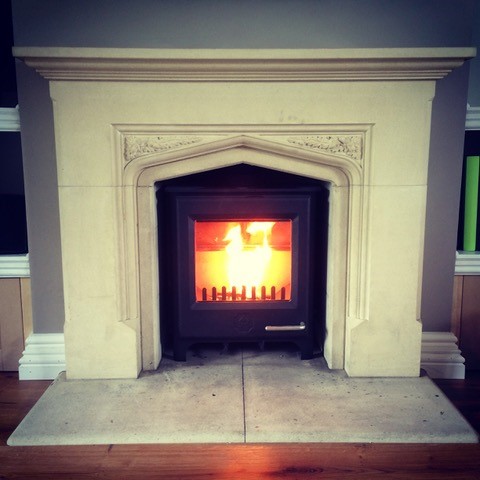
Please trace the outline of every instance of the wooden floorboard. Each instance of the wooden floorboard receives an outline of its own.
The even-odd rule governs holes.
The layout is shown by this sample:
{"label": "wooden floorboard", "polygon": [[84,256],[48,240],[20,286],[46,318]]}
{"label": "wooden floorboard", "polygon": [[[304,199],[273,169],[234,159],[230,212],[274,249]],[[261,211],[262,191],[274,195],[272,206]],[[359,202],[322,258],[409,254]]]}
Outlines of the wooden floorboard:
{"label": "wooden floorboard", "polygon": [[211,445],[130,445],[63,447],[0,447],[1,479],[84,478],[120,479],[137,479],[163,478],[170,479],[302,479],[318,478],[327,479],[413,479],[417,478],[434,479],[478,479],[480,474],[480,458],[478,445],[448,445],[348,444],[293,444],[251,445],[247,444]]}
{"label": "wooden floorboard", "polygon": [[456,380],[440,379],[434,380],[437,385],[457,408],[477,432],[480,432],[480,371],[470,371],[466,373],[467,380]]}
{"label": "wooden floorboard", "polygon": [[[480,446],[459,444],[331,444],[324,443],[197,445],[109,445],[46,447],[6,447],[6,439],[48,386],[49,381],[30,381],[18,382],[18,374],[0,372],[0,479],[101,479],[105,480],[136,479],[233,479],[251,480],[256,479],[374,479],[480,480]],[[465,380],[442,380],[437,382],[446,394],[478,431],[480,406],[480,374]]]}
{"label": "wooden floorboard", "polygon": [[51,383],[51,381],[19,381],[18,376],[18,372],[0,372],[0,445],[6,445],[6,441],[16,427],[34,405]]}

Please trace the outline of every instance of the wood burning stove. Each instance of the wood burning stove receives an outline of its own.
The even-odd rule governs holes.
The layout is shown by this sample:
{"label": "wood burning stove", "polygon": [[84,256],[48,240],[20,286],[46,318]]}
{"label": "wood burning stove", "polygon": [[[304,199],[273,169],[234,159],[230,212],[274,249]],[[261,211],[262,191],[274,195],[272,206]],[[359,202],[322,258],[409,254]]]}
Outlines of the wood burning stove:
{"label": "wood burning stove", "polygon": [[[206,175],[211,180],[189,184],[168,183],[158,190],[163,207],[159,212],[163,259],[162,269],[166,311],[161,313],[171,319],[169,332],[174,359],[185,360],[188,347],[196,343],[253,341],[257,342],[282,341],[294,342],[299,346],[302,359],[311,358],[319,335],[319,321],[314,322],[312,317],[318,318],[323,300],[314,297],[313,293],[324,269],[324,239],[318,226],[323,225],[322,231],[326,231],[326,189],[322,186],[298,184],[289,185],[276,181],[255,181],[246,186],[239,182],[232,187],[216,186],[212,176]],[[242,172],[255,167],[245,167],[239,167]],[[271,179],[284,176],[275,173]]]}

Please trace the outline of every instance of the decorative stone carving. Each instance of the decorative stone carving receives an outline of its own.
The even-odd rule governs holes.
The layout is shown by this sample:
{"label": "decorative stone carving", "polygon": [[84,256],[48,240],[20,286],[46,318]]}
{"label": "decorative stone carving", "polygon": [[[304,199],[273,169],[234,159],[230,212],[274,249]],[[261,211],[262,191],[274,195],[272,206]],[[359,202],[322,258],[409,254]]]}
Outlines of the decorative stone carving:
{"label": "decorative stone carving", "polygon": [[291,137],[287,139],[288,142],[300,147],[332,154],[337,155],[344,155],[358,162],[361,162],[363,158],[363,139],[362,135],[342,135],[326,134],[324,135],[314,135]]}
{"label": "decorative stone carving", "polygon": [[153,135],[126,135],[124,138],[124,158],[126,163],[127,163],[141,156],[165,151],[174,150],[201,142],[202,138],[197,136]]}
{"label": "decorative stone carving", "polygon": [[[335,155],[342,155],[350,158],[360,163],[363,159],[363,136],[359,134],[344,135],[334,134],[319,134],[313,135],[291,136],[285,139],[287,142],[303,148]],[[124,158],[126,163],[145,155],[179,149],[188,146],[199,143],[203,140],[201,136],[187,135],[140,135],[129,134],[124,136]]]}

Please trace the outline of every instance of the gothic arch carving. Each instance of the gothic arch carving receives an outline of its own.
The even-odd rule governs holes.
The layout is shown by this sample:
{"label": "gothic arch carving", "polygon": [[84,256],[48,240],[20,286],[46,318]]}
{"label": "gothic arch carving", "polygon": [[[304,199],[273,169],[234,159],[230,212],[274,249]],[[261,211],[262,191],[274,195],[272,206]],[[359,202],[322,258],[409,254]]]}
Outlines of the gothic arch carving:
{"label": "gothic arch carving", "polygon": [[[214,168],[220,168],[238,163],[246,163],[272,169],[278,169],[289,173],[302,174],[307,170],[310,177],[314,169],[316,178],[328,181],[338,186],[355,185],[361,184],[364,176],[365,143],[364,134],[334,134],[302,135],[226,135],[222,138],[197,135],[140,135],[136,134],[122,135],[122,149],[124,164],[123,185],[147,185],[149,181],[156,181],[149,173],[157,167],[162,166],[165,174],[170,178],[197,172],[195,161],[185,168],[186,160],[198,159],[198,171]],[[289,168],[291,158],[296,158],[295,168]]]}
{"label": "gothic arch carving", "polygon": [[[347,272],[350,257],[356,258],[355,265],[363,265],[363,258],[367,253],[364,245],[349,245],[348,236],[352,230],[364,229],[365,225],[351,219],[367,219],[368,215],[357,214],[366,204],[362,188],[365,172],[365,139],[345,141],[324,138],[331,148],[319,146],[323,139],[309,135],[254,135],[226,135],[216,139],[198,134],[166,139],[148,140],[142,154],[131,158],[123,169],[123,193],[125,266],[126,276],[125,295],[129,296],[126,318],[139,321],[142,340],[143,369],[148,369],[157,364],[161,356],[160,334],[161,320],[159,316],[158,254],[156,232],[155,182],[163,180],[243,163],[319,179],[329,182],[331,195],[330,226],[329,255],[336,256],[335,266],[329,269],[327,283],[335,285],[335,294],[329,295],[327,311],[327,339],[324,346],[326,355],[330,355],[330,364],[342,369],[344,360],[346,312],[350,309],[347,292],[352,292],[366,284],[361,277],[366,273],[360,268],[354,272],[352,284],[347,285],[350,276]],[[351,313],[357,318],[365,318],[360,305],[356,305],[357,311]],[[157,140],[161,146],[156,152],[150,150]],[[355,150],[361,144],[361,151]]]}

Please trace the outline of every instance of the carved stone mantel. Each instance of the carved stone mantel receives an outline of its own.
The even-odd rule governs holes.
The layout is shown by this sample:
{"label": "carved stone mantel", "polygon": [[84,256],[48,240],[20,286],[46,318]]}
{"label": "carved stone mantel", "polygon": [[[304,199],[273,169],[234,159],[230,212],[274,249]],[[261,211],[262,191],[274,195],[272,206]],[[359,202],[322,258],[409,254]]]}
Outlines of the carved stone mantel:
{"label": "carved stone mantel", "polygon": [[142,369],[155,369],[161,359],[157,241],[155,183],[162,180],[243,163],[328,181],[330,192],[325,355],[330,368],[344,368],[350,376],[418,376],[421,345],[420,301],[431,106],[436,82],[476,53],[472,48],[321,50],[160,50],[17,47],[13,53],[49,80],[54,109],[65,306],[65,351],[68,378],[115,378],[136,377]]}
{"label": "carved stone mantel", "polygon": [[442,78],[475,54],[475,48],[420,48],[336,49],[257,49],[253,50],[231,49],[127,49],[48,47],[14,47],[13,53],[49,80],[128,81],[273,81],[277,82],[314,81],[396,80],[400,79],[433,80]]}

